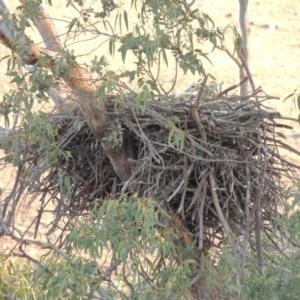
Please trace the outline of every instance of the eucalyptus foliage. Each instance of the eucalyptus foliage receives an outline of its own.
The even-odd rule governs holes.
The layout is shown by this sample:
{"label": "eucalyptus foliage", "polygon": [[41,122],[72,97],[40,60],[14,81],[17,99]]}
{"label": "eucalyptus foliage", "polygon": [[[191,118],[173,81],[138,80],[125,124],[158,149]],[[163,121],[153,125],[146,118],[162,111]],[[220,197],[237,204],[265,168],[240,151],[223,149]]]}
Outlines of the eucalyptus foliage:
{"label": "eucalyptus foliage", "polygon": [[[296,209],[298,197],[274,223],[277,227],[270,234],[275,242],[275,250],[269,238],[261,237],[265,247],[270,250],[264,257],[263,275],[257,273],[257,254],[249,251],[247,258],[245,282],[241,284],[236,277],[239,259],[233,249],[224,246],[216,258],[211,258],[209,253],[202,254],[193,246],[182,242],[182,231],[174,225],[173,218],[156,199],[139,197],[135,193],[122,195],[118,198],[108,196],[95,204],[91,195],[91,210],[83,212],[81,216],[67,220],[69,230],[63,250],[52,247],[52,251],[38,260],[23,254],[29,262],[20,261],[12,254],[0,256],[0,299],[7,299],[169,299],[192,299],[193,282],[203,278],[203,289],[207,289],[207,300],[210,291],[221,289],[220,299],[296,299],[300,292],[298,287],[300,262],[298,251],[286,255],[276,246],[285,239],[295,244],[299,241],[299,213]],[[67,21],[66,32],[61,38],[77,40],[83,34],[92,34],[96,44],[102,34],[108,38],[100,47],[106,47],[111,55],[120,55],[123,62],[133,61],[125,72],[111,71],[107,57],[93,53],[91,61],[84,61],[84,65],[95,82],[101,81],[97,90],[97,100],[109,102],[109,96],[113,94],[116,99],[115,109],[121,109],[126,95],[135,97],[135,113],[142,116],[151,102],[158,101],[175,101],[174,90],[179,74],[191,73],[199,77],[204,74],[202,60],[209,60],[209,56],[201,47],[199,42],[209,43],[212,51],[224,42],[224,33],[207,14],[195,11],[183,0],[132,0],[130,10],[111,0],[101,0],[101,11],[84,6],[86,1],[68,0],[67,5],[74,5],[78,10],[78,16]],[[20,150],[24,145],[38,145],[48,164],[55,164],[61,156],[66,160],[74,160],[69,151],[62,151],[57,142],[60,127],[42,107],[49,102],[51,88],[65,93],[63,82],[70,74],[71,66],[77,65],[75,51],[62,50],[57,56],[47,50],[31,68],[23,66],[31,59],[26,45],[30,44],[30,40],[25,34],[31,26],[30,19],[39,16],[38,1],[29,0],[20,5],[16,13],[5,16],[4,20],[16,29],[15,40],[24,39],[24,48],[13,44],[11,55],[0,58],[7,63],[6,75],[14,88],[4,94],[0,107],[0,114],[15,134],[9,134],[9,147],[6,151],[5,160],[17,167],[20,163]],[[167,143],[174,144],[178,151],[184,151],[185,131],[179,125],[179,118],[175,115],[165,120],[169,132]],[[66,174],[58,167],[57,185],[71,203],[76,179]],[[124,142],[124,125],[116,118],[115,129],[102,139],[119,147]],[[172,82],[166,87],[160,75],[162,68],[171,68]],[[71,126],[79,130],[85,124],[74,117]],[[218,95],[216,83],[206,90],[207,95]],[[130,17],[135,14],[138,21],[133,24]],[[69,106],[76,111],[77,103],[73,102]],[[104,32],[98,31],[97,26],[104,28]],[[22,174],[25,181],[28,173]]]}
{"label": "eucalyptus foliage", "polygon": [[[95,207],[86,223],[74,224],[74,228],[67,239],[67,257],[47,256],[42,259],[39,264],[22,262],[3,255],[0,258],[1,263],[0,272],[0,297],[7,295],[12,295],[27,299],[94,299],[140,299],[192,299],[188,291],[190,284],[190,276],[205,276],[212,290],[218,285],[222,285],[224,292],[218,299],[261,299],[297,299],[300,291],[299,282],[300,252],[291,249],[290,252],[281,253],[274,251],[270,251],[268,258],[266,256],[263,278],[258,274],[255,259],[255,254],[249,254],[250,259],[247,263],[246,281],[243,286],[237,281],[236,261],[229,248],[224,247],[216,268],[212,266],[203,273],[194,267],[201,261],[200,256],[198,260],[190,259],[192,248],[186,247],[179,254],[173,241],[179,236],[178,229],[165,226],[170,218],[154,199],[140,199],[124,197],[123,199],[105,201],[100,208]],[[299,213],[294,213],[291,218],[277,222],[279,227],[288,222],[291,231],[297,227],[299,233],[299,220],[292,225],[290,221],[299,218]],[[286,211],[291,214],[291,209]],[[158,229],[161,234],[157,235]]]}
{"label": "eucalyptus foliage", "polygon": [[0,291],[4,294],[14,293],[27,299],[90,299],[97,296],[109,299],[189,299],[190,275],[195,276],[199,275],[196,261],[190,258],[192,247],[186,247],[179,254],[173,241],[179,238],[178,230],[167,225],[170,218],[155,200],[124,196],[122,199],[105,201],[100,208],[95,206],[87,223],[83,222],[78,225],[74,224],[74,228],[67,238],[66,252],[67,256],[63,258],[47,258],[38,265],[33,264],[21,266],[11,262],[6,266],[2,264],[0,281],[1,285]]}

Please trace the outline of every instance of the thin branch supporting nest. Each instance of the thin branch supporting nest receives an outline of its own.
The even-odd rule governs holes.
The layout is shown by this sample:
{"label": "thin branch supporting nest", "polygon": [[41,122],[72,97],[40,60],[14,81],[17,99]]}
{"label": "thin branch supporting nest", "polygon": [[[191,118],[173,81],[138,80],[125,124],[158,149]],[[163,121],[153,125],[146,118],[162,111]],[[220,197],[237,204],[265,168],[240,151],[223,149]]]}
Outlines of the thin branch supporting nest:
{"label": "thin branch supporting nest", "polygon": [[[170,213],[180,218],[185,227],[189,237],[203,251],[219,249],[225,240],[233,245],[237,237],[243,237],[245,249],[247,243],[260,254],[260,232],[271,227],[285,198],[281,183],[289,180],[294,181],[297,177],[294,167],[280,155],[279,151],[281,147],[300,154],[281,141],[281,134],[276,132],[277,126],[290,127],[276,123],[276,119],[283,119],[278,113],[263,109],[262,103],[265,99],[261,90],[256,90],[246,102],[238,98],[221,98],[201,101],[193,112],[190,108],[194,105],[180,98],[168,99],[163,102],[152,102],[145,110],[143,114],[137,115],[135,99],[129,97],[115,110],[113,97],[107,107],[108,113],[118,122],[123,124],[122,139],[128,150],[129,155],[128,164],[132,175],[128,181],[121,183],[102,148],[86,124],[79,130],[74,124],[74,119],[82,118],[62,114],[53,116],[53,126],[59,126],[56,144],[63,152],[70,151],[72,158],[68,159],[62,154],[54,164],[47,163],[38,145],[32,145],[23,151],[17,179],[11,195],[4,201],[3,214],[7,228],[13,226],[12,212],[24,193],[41,202],[40,211],[34,222],[37,231],[47,202],[52,201],[56,207],[56,218],[50,231],[54,231],[60,220],[84,215],[87,210],[96,203],[100,205],[105,198],[135,191],[140,197],[152,197],[161,203]],[[169,122],[176,116],[176,133],[184,132],[184,146],[179,150],[175,139],[170,138]],[[69,192],[57,183],[61,175],[72,180],[72,188]],[[206,138],[205,142],[199,128],[203,128]],[[195,112],[199,118],[200,126],[195,118]],[[255,95],[260,101],[252,100]],[[65,230],[69,229],[66,221]],[[28,175],[24,178],[25,170]],[[63,244],[62,234],[60,241]]]}

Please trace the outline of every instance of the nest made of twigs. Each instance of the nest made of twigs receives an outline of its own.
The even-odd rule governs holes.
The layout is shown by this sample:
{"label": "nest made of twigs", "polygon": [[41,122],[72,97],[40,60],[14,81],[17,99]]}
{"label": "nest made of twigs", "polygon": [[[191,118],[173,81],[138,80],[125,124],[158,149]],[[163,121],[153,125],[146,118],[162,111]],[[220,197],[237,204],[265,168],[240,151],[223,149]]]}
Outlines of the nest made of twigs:
{"label": "nest made of twigs", "polygon": [[[53,226],[56,226],[58,219],[83,215],[90,206],[97,202],[100,206],[104,199],[133,191],[141,197],[151,197],[162,203],[167,210],[181,220],[190,236],[200,249],[216,249],[222,244],[227,227],[237,235],[241,235],[246,228],[250,234],[258,227],[264,229],[272,225],[285,198],[281,183],[288,179],[293,181],[297,177],[294,167],[280,155],[279,149],[284,148],[298,153],[282,141],[282,136],[277,130],[278,126],[288,127],[276,123],[276,119],[283,119],[279,114],[262,106],[264,96],[258,101],[252,98],[242,99],[238,97],[203,100],[197,110],[208,141],[204,143],[195,120],[190,112],[191,102],[181,98],[170,100],[151,102],[144,111],[137,114],[135,97],[128,97],[124,103],[119,103],[116,110],[113,97],[108,101],[107,108],[112,117],[123,128],[120,133],[129,153],[128,166],[133,174],[127,182],[120,181],[104,152],[99,141],[97,141],[79,112],[53,115],[53,126],[59,126],[56,144],[63,152],[69,151],[72,158],[68,159],[63,155],[54,163],[47,163],[38,145],[32,145],[23,151],[17,179],[13,192],[7,199],[4,211],[8,213],[8,206],[15,207],[25,192],[30,193],[33,199],[38,198],[41,202],[41,209],[35,221],[37,231],[47,201],[52,201],[57,209],[57,219]],[[183,148],[178,150],[178,146],[170,134],[170,120],[174,120],[176,115],[176,128],[185,135]],[[72,179],[72,191],[68,194],[58,183],[58,179],[61,174]],[[83,127],[74,126],[74,120],[83,120]],[[25,181],[20,176],[26,170],[30,170],[28,177]]]}

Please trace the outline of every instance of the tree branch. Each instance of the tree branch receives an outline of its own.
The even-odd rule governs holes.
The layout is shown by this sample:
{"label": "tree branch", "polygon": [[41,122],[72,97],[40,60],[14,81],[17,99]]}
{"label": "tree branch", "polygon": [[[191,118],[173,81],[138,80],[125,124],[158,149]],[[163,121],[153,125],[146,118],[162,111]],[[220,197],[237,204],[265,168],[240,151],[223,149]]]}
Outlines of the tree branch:
{"label": "tree branch", "polygon": [[[100,141],[116,172],[123,182],[130,178],[131,172],[127,162],[128,154],[126,145],[119,146],[103,140],[103,138],[110,135],[115,129],[115,125],[113,121],[107,113],[106,107],[103,99],[99,99],[97,95],[97,88],[87,75],[84,69],[79,66],[74,58],[67,66],[61,76],[67,85],[76,96],[79,102],[81,110],[91,130],[99,141]],[[57,38],[57,34],[52,22],[48,21],[49,17],[43,9],[40,9],[41,16],[44,17],[40,20],[33,20],[43,38],[46,38],[45,45],[52,49],[58,50],[59,52],[41,48],[31,42],[29,38],[24,34],[22,34],[15,29],[10,21],[10,16],[2,0],[0,0],[0,14],[2,18],[2,22],[0,22],[0,39],[7,47],[12,48],[16,45],[23,49],[27,50],[27,54],[21,59],[28,65],[31,60],[35,62],[46,56],[49,62],[45,67],[54,70],[63,55],[63,49],[58,49],[61,47]]]}
{"label": "tree branch", "polygon": [[[238,55],[243,57],[248,67],[249,65],[249,35],[250,31],[248,25],[247,16],[247,12],[248,0],[239,0],[240,6],[239,19],[242,38],[242,47],[241,52],[243,53]],[[249,84],[250,83],[246,82],[245,83],[241,85],[241,96],[245,96],[249,91]],[[240,80],[242,81],[246,76],[246,72],[245,68],[240,68]]]}
{"label": "tree branch", "polygon": [[[35,0],[34,1],[39,8],[39,18],[36,18],[32,19],[33,22],[40,34],[43,39],[45,45],[47,49],[54,51],[57,51],[62,49],[62,45],[55,27],[49,15],[46,11],[43,6],[38,3],[41,1]],[[26,4],[26,0],[20,0],[20,1],[24,6]]]}

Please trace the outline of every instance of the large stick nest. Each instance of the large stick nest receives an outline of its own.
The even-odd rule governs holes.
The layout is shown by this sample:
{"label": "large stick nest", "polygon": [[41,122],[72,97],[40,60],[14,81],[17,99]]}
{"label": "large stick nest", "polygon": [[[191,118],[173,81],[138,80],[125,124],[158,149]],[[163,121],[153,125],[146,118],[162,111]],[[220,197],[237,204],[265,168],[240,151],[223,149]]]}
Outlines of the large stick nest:
{"label": "large stick nest", "polygon": [[[113,96],[108,101],[107,108],[119,132],[110,138],[116,142],[122,138],[127,147],[129,155],[128,166],[132,172],[131,178],[126,182],[121,183],[100,144],[95,138],[79,112],[53,115],[53,126],[59,128],[55,145],[65,153],[69,151],[69,158],[62,154],[54,163],[49,163],[49,152],[46,157],[39,145],[31,145],[23,151],[15,186],[10,196],[6,199],[3,212],[8,226],[13,224],[14,220],[11,214],[24,194],[31,195],[31,200],[39,199],[41,207],[34,223],[37,231],[47,203],[52,201],[56,208],[56,218],[50,231],[54,231],[61,220],[84,215],[89,208],[109,197],[114,198],[123,193],[136,193],[141,197],[151,197],[160,202],[172,215],[181,220],[190,236],[200,248],[206,250],[219,248],[227,234],[226,223],[234,234],[239,235],[246,229],[250,235],[258,228],[268,230],[276,218],[285,199],[283,184],[288,180],[295,181],[297,177],[294,166],[281,156],[279,149],[284,148],[298,153],[282,141],[283,137],[278,131],[278,127],[290,127],[276,122],[284,120],[279,114],[266,108],[263,104],[265,97],[245,99],[237,97],[202,100],[197,111],[207,137],[207,143],[203,142],[196,122],[191,113],[192,99],[181,97],[171,100],[152,102],[144,111],[137,114],[135,97],[129,97],[115,109],[116,104]],[[184,132],[185,137],[182,149],[178,149],[180,142],[176,139]],[[84,125],[79,128],[79,121]],[[68,181],[71,188],[68,192]],[[68,229],[67,221],[64,229]]]}

